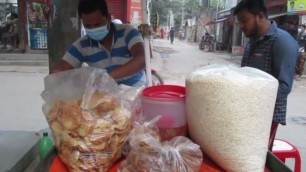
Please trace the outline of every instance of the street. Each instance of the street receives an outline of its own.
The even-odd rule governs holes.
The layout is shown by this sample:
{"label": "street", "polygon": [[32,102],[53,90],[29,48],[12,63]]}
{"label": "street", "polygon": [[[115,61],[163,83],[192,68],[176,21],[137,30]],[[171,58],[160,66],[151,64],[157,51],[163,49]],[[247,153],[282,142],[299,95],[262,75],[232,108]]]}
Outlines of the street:
{"label": "street", "polygon": [[[1,82],[0,91],[1,98],[0,103],[0,130],[36,131],[46,128],[48,125],[41,110],[43,102],[40,95],[44,87],[43,79],[48,73],[48,68],[43,66],[30,67],[24,66],[0,66],[0,78]],[[230,54],[215,52],[204,52],[198,49],[198,45],[182,42],[177,39],[174,40],[174,44],[170,44],[170,40],[153,39],[153,53],[152,66],[162,77],[167,84],[185,85],[185,80],[188,73],[203,66],[216,63],[223,64],[240,65],[240,57],[231,57]],[[292,92],[289,96],[288,102],[287,121],[287,125],[279,127],[276,138],[284,139],[295,145],[299,149],[302,160],[302,168],[306,170],[306,110],[305,106],[306,98],[306,80],[305,75],[301,80],[295,81]],[[292,168],[292,161],[288,161],[288,166]]]}

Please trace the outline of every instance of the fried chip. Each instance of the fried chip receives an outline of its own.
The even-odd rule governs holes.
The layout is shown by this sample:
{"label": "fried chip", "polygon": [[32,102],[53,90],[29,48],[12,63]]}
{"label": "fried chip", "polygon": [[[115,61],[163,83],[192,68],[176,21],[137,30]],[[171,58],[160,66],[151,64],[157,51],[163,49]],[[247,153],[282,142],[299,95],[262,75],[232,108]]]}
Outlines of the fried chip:
{"label": "fried chip", "polygon": [[80,107],[77,103],[77,101],[69,101],[64,104],[62,108],[61,113],[58,114],[58,121],[68,130],[74,130],[80,126],[81,120],[82,109]]}
{"label": "fried chip", "polygon": [[[61,158],[67,165],[71,171],[106,171],[117,159],[121,157],[121,150],[129,132],[131,129],[131,115],[127,112],[121,109],[114,96],[96,91],[89,97],[89,102],[83,102],[85,98],[80,98],[68,101],[56,101],[52,109],[50,110],[47,118],[54,135],[56,148],[58,149],[58,153]],[[85,104],[85,109],[80,107]]]}

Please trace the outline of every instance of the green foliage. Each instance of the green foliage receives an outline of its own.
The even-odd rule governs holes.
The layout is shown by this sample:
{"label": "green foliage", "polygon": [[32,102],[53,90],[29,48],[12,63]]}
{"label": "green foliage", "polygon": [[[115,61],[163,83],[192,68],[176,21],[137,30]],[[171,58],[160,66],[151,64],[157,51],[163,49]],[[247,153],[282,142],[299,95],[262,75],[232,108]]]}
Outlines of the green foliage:
{"label": "green foliage", "polygon": [[174,18],[174,27],[177,29],[179,29],[181,25],[181,14],[177,16]]}
{"label": "green foliage", "polygon": [[184,0],[184,4],[185,18],[192,18],[193,16],[197,16],[200,10],[199,0]]}
{"label": "green foliage", "polygon": [[[156,1],[154,0],[152,1],[151,10],[151,14],[154,14],[158,13],[159,15],[159,25],[167,25],[167,18],[169,18],[169,10],[172,9],[175,21],[179,19],[178,18],[180,19],[180,17],[182,10],[182,4],[181,0],[171,0],[173,1],[167,0],[160,0]],[[153,19],[151,16],[151,24]]]}
{"label": "green foliage", "polygon": [[225,8],[225,0],[210,0],[210,5],[213,9],[217,9],[217,5],[218,7],[218,9],[221,10]]}
{"label": "green foliage", "polygon": [[[157,1],[153,0],[151,6],[151,14],[155,14],[157,12],[159,15],[159,25],[167,25],[167,17],[169,20],[169,11],[171,8],[173,13],[174,19],[174,24],[176,28],[179,28],[181,24],[181,18],[183,10],[184,8],[184,19],[188,19],[198,15],[201,7],[200,6],[199,0],[171,0],[173,1],[167,0],[159,0]],[[151,23],[153,23],[153,19],[151,16]]]}

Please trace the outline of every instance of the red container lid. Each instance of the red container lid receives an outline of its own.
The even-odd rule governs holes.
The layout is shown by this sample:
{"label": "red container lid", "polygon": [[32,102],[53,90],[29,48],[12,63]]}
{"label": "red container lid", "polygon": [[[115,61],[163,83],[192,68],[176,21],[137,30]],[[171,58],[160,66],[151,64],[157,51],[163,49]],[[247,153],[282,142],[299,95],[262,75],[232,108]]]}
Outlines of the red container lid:
{"label": "red container lid", "polygon": [[151,99],[155,99],[172,100],[181,100],[185,98],[185,87],[173,85],[157,85],[159,86],[155,86],[147,87],[147,88],[143,90],[143,97],[145,97]]}

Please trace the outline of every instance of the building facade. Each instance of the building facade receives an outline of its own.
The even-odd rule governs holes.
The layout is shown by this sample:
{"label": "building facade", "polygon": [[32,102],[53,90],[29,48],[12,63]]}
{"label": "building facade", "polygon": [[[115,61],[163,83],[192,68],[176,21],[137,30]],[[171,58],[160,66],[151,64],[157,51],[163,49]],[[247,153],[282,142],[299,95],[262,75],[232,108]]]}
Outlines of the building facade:
{"label": "building facade", "polygon": [[[50,11],[54,12],[58,6],[62,6],[63,2],[56,0],[18,0],[18,9],[20,16],[20,47],[25,51],[29,49],[34,50],[48,50],[48,26],[51,22],[55,16],[49,15]],[[110,15],[115,18],[119,19],[124,23],[129,23],[135,26],[137,26],[142,23],[142,7],[141,0],[106,0],[107,4],[108,3]],[[77,15],[77,8],[72,7],[75,9],[67,9],[67,11],[75,11],[74,15],[69,17],[72,23],[78,23],[79,18]],[[73,3],[77,4],[77,1],[73,1]],[[81,25],[77,25],[77,27],[81,27]],[[16,1],[16,7],[17,5],[17,0]],[[1,5],[0,8],[1,11]]]}

